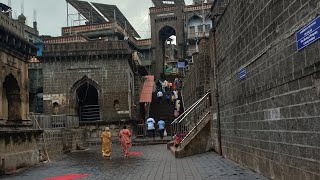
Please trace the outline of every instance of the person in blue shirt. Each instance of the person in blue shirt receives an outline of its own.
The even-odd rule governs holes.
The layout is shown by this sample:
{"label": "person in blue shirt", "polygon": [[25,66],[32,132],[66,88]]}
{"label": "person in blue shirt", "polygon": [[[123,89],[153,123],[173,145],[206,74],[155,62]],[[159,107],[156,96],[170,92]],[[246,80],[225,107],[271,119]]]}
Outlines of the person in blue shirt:
{"label": "person in blue shirt", "polygon": [[165,124],[164,120],[160,119],[158,122],[159,131],[160,135],[160,138],[163,139],[164,135],[165,128]]}
{"label": "person in blue shirt", "polygon": [[165,97],[168,104],[170,104],[170,100],[171,98],[170,93],[167,93]]}

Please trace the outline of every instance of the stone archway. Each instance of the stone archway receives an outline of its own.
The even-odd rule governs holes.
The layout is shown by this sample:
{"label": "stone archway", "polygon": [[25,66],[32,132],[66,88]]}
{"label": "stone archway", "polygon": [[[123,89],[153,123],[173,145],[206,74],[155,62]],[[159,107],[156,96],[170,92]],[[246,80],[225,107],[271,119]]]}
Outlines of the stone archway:
{"label": "stone archway", "polygon": [[11,120],[20,120],[22,119],[21,112],[21,105],[22,107],[21,101],[20,88],[16,79],[12,74],[9,74],[9,75],[5,77],[5,81],[3,82],[2,99],[2,110],[4,119]]}
{"label": "stone archway", "polygon": [[100,119],[100,106],[99,95],[100,89],[97,83],[85,76],[82,79],[75,83],[72,89],[73,92],[75,97],[74,99],[75,101],[75,110],[80,119],[80,121],[84,122],[95,121],[99,121]]}
{"label": "stone archway", "polygon": [[185,45],[186,47],[185,38],[185,24],[184,13],[181,8],[184,7],[184,2],[179,0],[179,4],[178,1],[173,5],[166,5],[159,1],[160,5],[150,8],[151,35],[152,49],[152,69],[154,76],[155,74],[156,79],[160,78],[160,74],[164,72],[164,64],[163,60],[164,56],[164,40],[165,40],[172,35],[176,35],[177,59],[182,60],[185,56]]}
{"label": "stone archway", "polygon": [[[168,62],[172,62],[176,60],[175,53],[176,49],[177,51],[176,43],[177,39],[176,38],[176,32],[174,28],[170,26],[165,26],[159,30],[159,42],[161,43],[159,47],[161,47],[161,55],[160,60],[163,64],[162,65],[162,73],[166,74],[166,66]],[[172,41],[175,41],[175,43],[172,43]],[[174,38],[176,39],[173,39]]]}

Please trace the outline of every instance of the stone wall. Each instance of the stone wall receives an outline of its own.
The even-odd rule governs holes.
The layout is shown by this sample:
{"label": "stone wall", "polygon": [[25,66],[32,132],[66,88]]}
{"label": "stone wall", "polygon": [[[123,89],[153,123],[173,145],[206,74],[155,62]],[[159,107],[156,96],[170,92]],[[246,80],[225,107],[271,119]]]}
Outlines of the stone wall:
{"label": "stone wall", "polygon": [[140,99],[141,94],[144,81],[145,81],[145,78],[138,75],[136,75],[134,81],[134,91],[138,93],[133,93],[135,94],[134,101],[135,102],[134,107],[133,117],[136,117],[136,120],[140,120],[142,118],[144,119],[144,117],[142,117],[141,110]]}
{"label": "stone wall", "polygon": [[0,174],[10,171],[16,170],[16,169],[33,165],[40,161],[40,156],[38,148],[38,140],[42,131],[36,130],[8,130],[6,131],[0,131]]}
{"label": "stone wall", "polygon": [[202,97],[203,97],[210,88],[210,76],[206,75],[210,73],[210,68],[211,64],[210,59],[209,48],[207,48],[209,45],[209,39],[205,38],[204,38],[200,40],[199,45],[199,52],[193,54],[193,63],[189,63],[189,71],[187,71],[185,78],[184,76],[183,88],[183,92],[184,104],[186,108],[190,107],[193,104]]}
{"label": "stone wall", "polygon": [[209,116],[207,116],[206,119],[198,128],[199,130],[198,132],[194,132],[190,137],[190,141],[188,138],[186,144],[184,147],[175,151],[175,157],[177,158],[181,158],[190,156],[207,152],[210,150],[212,150],[212,142],[210,137],[211,131],[211,121],[209,120]]}
{"label": "stone wall", "polygon": [[[217,65],[221,124],[222,138],[222,149],[223,155],[266,176],[276,179],[319,179],[320,155],[320,125],[319,121],[320,115],[320,41],[316,41],[304,49],[297,51],[295,34],[301,28],[310,22],[320,13],[320,2],[315,0],[293,1],[281,0],[252,1],[246,0],[244,1],[230,1],[219,22],[216,22],[216,52],[213,59]],[[242,68],[246,68],[246,79],[239,80],[239,73]],[[214,47],[210,51],[214,52]]]}
{"label": "stone wall", "polygon": [[53,130],[44,130],[44,134],[39,141],[39,145],[38,145],[41,155],[46,155],[41,157],[43,159],[40,159],[45,161],[47,154],[49,158],[53,158],[61,155],[68,152],[77,150],[84,149],[85,145],[85,131],[82,129],[59,129],[55,130],[51,129]]}
{"label": "stone wall", "polygon": [[0,95],[1,99],[0,106],[0,126],[8,126],[13,125],[18,126],[25,125],[29,125],[29,121],[27,119],[27,115],[29,107],[28,90],[28,61],[36,52],[36,47],[32,44],[27,41],[23,38],[24,29],[24,25],[21,24],[11,19],[3,13],[0,13],[0,64],[1,68],[0,79]]}
{"label": "stone wall", "polygon": [[[106,121],[116,121],[120,119],[131,119],[135,112],[134,105],[138,102],[135,102],[135,96],[141,92],[135,92],[135,76],[139,75],[133,72],[133,66],[128,46],[125,41],[113,42],[108,42],[73,43],[63,44],[49,44],[45,46],[44,55],[43,71],[44,89],[44,113],[48,114],[55,113],[59,114],[78,115],[76,90],[81,84],[88,82],[96,88],[98,92],[98,102],[100,109],[100,119]],[[59,105],[57,112],[53,109],[54,97],[58,97]],[[123,112],[119,114],[114,106],[115,101],[119,102],[119,110]]]}
{"label": "stone wall", "polygon": [[[198,78],[197,76],[198,72],[198,68],[197,68],[196,64],[189,63],[189,66],[190,70],[186,72],[186,75],[183,80],[183,85],[182,92],[184,104],[183,104],[186,109],[192,105],[194,103],[200,98],[196,92],[197,87],[197,83],[196,83]],[[194,61],[196,62],[198,59],[198,53],[194,53],[193,56]]]}

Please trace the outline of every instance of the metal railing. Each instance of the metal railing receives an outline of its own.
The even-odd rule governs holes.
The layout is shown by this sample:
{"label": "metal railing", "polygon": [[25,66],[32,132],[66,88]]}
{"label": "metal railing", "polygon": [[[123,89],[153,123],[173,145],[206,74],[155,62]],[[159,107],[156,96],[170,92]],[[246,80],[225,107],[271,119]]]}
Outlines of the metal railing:
{"label": "metal railing", "polygon": [[209,36],[210,31],[208,30],[207,29],[204,33],[203,31],[197,32],[189,32],[188,35],[188,39],[198,38],[205,37]]}
{"label": "metal railing", "polygon": [[209,90],[204,96],[197,101],[186,110],[177,118],[171,123],[171,131],[174,136],[178,134],[180,138],[184,141],[190,134],[196,130],[197,130],[198,125],[202,123],[205,118],[210,112],[211,100],[210,95],[211,95]]}
{"label": "metal railing", "polygon": [[72,128],[78,128],[79,126],[79,117],[75,116],[65,115],[52,115],[34,114],[30,114],[29,116],[31,120],[33,125],[33,129],[53,129]]}
{"label": "metal railing", "polygon": [[139,137],[145,137],[146,132],[144,131],[146,131],[145,124],[138,124],[137,127],[136,134],[137,132],[136,136]]}
{"label": "metal railing", "polygon": [[180,143],[180,146],[191,134],[192,133],[195,131],[197,131],[197,127],[201,124],[210,113],[210,111],[206,112],[199,122],[196,124],[197,125],[193,127],[185,136]]}

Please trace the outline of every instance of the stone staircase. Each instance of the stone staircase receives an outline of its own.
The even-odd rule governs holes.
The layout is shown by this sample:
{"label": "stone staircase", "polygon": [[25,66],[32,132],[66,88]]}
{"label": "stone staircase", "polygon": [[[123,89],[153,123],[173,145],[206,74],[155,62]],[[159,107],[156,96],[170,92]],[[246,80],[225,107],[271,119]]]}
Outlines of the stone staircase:
{"label": "stone staircase", "polygon": [[172,141],[168,143],[168,149],[173,153],[176,158],[180,158],[197,154],[206,152],[210,150],[212,145],[210,140],[211,130],[210,120],[212,119],[210,109],[211,109],[211,105],[210,92],[209,92],[201,98],[191,106],[183,113],[176,119],[171,123],[171,130],[174,135],[180,135],[182,140],[177,148],[173,146],[174,142]]}
{"label": "stone staircase", "polygon": [[[155,92],[154,94],[153,92],[152,101],[150,107],[149,114],[151,117],[155,119],[156,123],[161,118],[165,121],[166,125],[166,128],[168,135],[172,135],[171,132],[171,125],[170,125],[174,120],[175,118],[173,114],[174,112],[174,107],[176,107],[172,104],[168,104],[166,101],[165,96],[165,92],[164,94],[162,103],[159,103],[157,98],[156,95],[157,92]],[[168,75],[164,78],[167,79],[169,81],[173,82],[176,77],[177,76],[169,75]],[[183,102],[181,101],[181,108],[180,113],[184,112],[183,111]],[[179,96],[179,99],[181,100],[181,96]],[[171,91],[170,94],[171,96]]]}
{"label": "stone staircase", "polygon": [[153,98],[150,106],[149,115],[156,120],[156,124],[161,117],[164,121],[165,121],[167,133],[170,134],[170,125],[172,121],[173,123],[174,117],[173,113],[174,111],[174,107],[172,104],[168,104],[165,99],[164,97],[162,103],[159,103],[155,93],[153,94]]}

